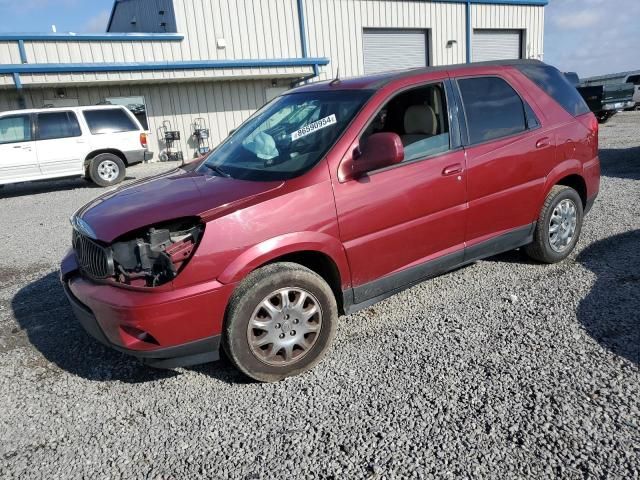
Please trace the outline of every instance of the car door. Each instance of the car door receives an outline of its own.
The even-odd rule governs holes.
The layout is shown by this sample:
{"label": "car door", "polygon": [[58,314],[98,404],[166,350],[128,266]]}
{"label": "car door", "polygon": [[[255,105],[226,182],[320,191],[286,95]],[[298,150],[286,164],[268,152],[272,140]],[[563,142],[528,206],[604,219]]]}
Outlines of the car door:
{"label": "car door", "polygon": [[32,118],[30,114],[13,114],[0,117],[0,184],[4,184],[37,179],[40,175],[35,144],[33,140]]}
{"label": "car door", "polygon": [[555,158],[554,133],[543,126],[528,102],[524,100],[508,80],[510,76],[502,74],[458,78],[457,83],[464,112],[464,139],[468,172],[467,187],[469,206],[465,239],[467,246],[467,260],[484,256],[495,250],[506,250],[520,246],[530,238],[540,207],[539,201],[545,182],[545,176]]}
{"label": "car door", "polygon": [[350,161],[354,151],[358,151],[370,134],[386,131],[396,133],[402,138],[405,155],[404,161],[392,167],[369,172],[362,177],[333,183],[341,239],[345,247],[352,274],[354,303],[361,303],[445,270],[462,260],[466,204],[465,177],[466,173],[464,153],[460,145],[456,119],[448,108],[448,82],[443,80],[403,91],[388,98],[362,131],[343,160],[343,164]]}
{"label": "car door", "polygon": [[86,140],[83,136],[76,114],[72,111],[37,112],[36,119],[37,156],[41,171],[44,177],[58,177],[72,175],[82,175],[85,157],[88,153]]}

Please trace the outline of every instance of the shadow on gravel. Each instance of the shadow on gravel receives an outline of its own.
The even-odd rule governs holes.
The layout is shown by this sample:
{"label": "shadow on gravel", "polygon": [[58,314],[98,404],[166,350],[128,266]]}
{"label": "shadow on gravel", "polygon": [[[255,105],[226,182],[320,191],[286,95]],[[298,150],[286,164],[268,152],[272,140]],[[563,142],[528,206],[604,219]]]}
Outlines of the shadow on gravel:
{"label": "shadow on gravel", "polygon": [[[156,369],[143,365],[136,359],[108,348],[88,335],[74,317],[56,272],[39,279],[20,290],[12,300],[12,308],[14,316],[22,330],[26,332],[29,341],[50,362],[70,373],[94,381],[120,381],[128,383],[144,383],[172,377],[179,375],[179,371]],[[193,371],[230,384],[252,382],[232,366],[229,360],[222,353],[220,361],[188,368]]]}
{"label": "shadow on gravel", "polygon": [[640,230],[635,230],[599,241],[591,245],[581,252],[577,260],[597,275],[596,282],[588,296],[580,303],[577,314],[579,320],[590,335],[603,346],[640,367],[640,256],[637,251],[640,246]]}
{"label": "shadow on gravel", "polygon": [[56,273],[52,273],[37,280],[20,290],[12,300],[12,309],[17,322],[26,333],[31,344],[42,353],[45,358],[62,369],[86,379],[97,381],[109,381],[116,380],[131,383],[139,383],[157,380],[177,375],[174,371],[153,369],[144,366],[134,359],[107,348],[86,334],[74,317]]}
{"label": "shadow on gravel", "polygon": [[601,172],[603,176],[637,180],[640,179],[640,146],[621,149],[601,149],[599,153],[601,164]]}
{"label": "shadow on gravel", "polygon": [[481,260],[487,262],[510,263],[517,264],[538,264],[527,256],[523,249],[517,249],[515,250],[511,250],[488,258]]}
{"label": "shadow on gravel", "polygon": [[[46,359],[62,369],[75,375],[94,381],[120,381],[128,383],[144,383],[172,377],[179,375],[179,371],[155,369],[144,365],[134,358],[115,351],[103,345],[88,335],[74,317],[56,272],[39,279],[20,290],[12,300],[13,314],[21,328],[26,332],[29,341]],[[226,383],[250,383],[250,380],[235,369],[222,353],[220,361],[188,368],[192,371],[206,375]]]}
{"label": "shadow on gravel", "polygon": [[[89,188],[99,190],[104,188],[82,178],[72,178],[56,180],[47,180],[6,185],[0,188],[0,198],[9,198],[63,191],[79,189],[85,189]],[[138,177],[127,175],[122,181],[134,180]]]}

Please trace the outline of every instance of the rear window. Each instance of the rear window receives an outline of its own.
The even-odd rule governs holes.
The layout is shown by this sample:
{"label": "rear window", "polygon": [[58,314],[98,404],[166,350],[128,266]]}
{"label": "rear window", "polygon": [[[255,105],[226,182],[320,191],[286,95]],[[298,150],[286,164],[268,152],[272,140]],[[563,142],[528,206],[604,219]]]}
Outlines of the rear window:
{"label": "rear window", "polygon": [[640,75],[633,75],[628,78],[626,83],[631,83],[635,85],[640,85]]}
{"label": "rear window", "polygon": [[462,98],[467,124],[470,144],[476,144],[516,134],[525,131],[527,127],[524,105],[520,97],[512,87],[503,79],[496,77],[479,77],[458,80],[459,87]]}
{"label": "rear window", "polygon": [[564,108],[568,112],[574,116],[578,116],[590,112],[589,108],[584,100],[576,89],[558,69],[548,65],[518,65],[520,71],[543,90]]}
{"label": "rear window", "polygon": [[123,109],[98,109],[96,110],[85,110],[83,113],[89,128],[92,134],[102,134],[136,131],[140,129]]}
{"label": "rear window", "polygon": [[81,136],[81,132],[76,115],[72,112],[51,112],[49,113],[41,113],[37,115],[38,134],[37,139],[42,140],[57,139]]}

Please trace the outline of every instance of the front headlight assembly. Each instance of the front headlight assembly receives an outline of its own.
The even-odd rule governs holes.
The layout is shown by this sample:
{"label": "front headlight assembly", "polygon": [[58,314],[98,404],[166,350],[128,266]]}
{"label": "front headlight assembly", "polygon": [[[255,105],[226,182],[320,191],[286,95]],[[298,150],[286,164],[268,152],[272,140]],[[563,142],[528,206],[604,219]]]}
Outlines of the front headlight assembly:
{"label": "front headlight assembly", "polygon": [[204,226],[199,220],[191,218],[173,221],[147,228],[141,229],[126,235],[111,245],[115,278],[120,283],[136,286],[156,287],[173,280],[184,267],[193,255],[204,231]]}

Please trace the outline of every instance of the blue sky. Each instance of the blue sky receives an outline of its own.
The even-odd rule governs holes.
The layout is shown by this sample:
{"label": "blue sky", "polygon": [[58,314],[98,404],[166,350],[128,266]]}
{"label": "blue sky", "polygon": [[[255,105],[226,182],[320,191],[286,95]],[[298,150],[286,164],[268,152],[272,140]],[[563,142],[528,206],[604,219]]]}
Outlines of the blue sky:
{"label": "blue sky", "polygon": [[[546,8],[545,60],[565,71],[576,71],[583,77],[592,75],[636,69],[640,69],[640,0],[551,0]],[[51,25],[55,24],[59,32],[104,32],[113,0],[0,0],[0,32],[51,32]]]}

